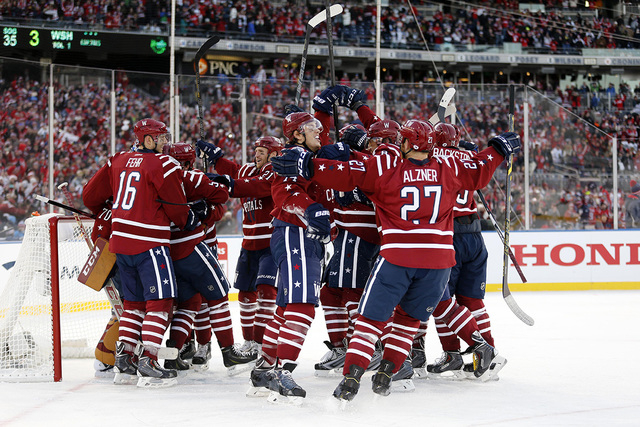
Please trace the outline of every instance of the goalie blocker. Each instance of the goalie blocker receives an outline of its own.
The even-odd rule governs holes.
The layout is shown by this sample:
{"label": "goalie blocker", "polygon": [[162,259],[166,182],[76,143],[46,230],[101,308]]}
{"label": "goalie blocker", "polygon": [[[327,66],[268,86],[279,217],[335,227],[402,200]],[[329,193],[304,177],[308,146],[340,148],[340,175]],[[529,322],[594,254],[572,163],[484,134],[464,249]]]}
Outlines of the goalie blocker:
{"label": "goalie blocker", "polygon": [[106,284],[109,278],[114,274],[116,259],[116,255],[109,250],[109,242],[103,238],[97,238],[94,246],[78,277],[79,282],[99,292]]}

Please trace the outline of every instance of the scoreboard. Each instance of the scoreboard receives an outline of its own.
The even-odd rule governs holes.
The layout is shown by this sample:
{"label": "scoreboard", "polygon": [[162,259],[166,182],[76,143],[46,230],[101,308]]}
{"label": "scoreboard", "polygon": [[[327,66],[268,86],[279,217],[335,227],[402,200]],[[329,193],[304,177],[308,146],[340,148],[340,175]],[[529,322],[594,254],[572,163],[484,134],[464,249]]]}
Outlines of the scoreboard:
{"label": "scoreboard", "polygon": [[169,37],[165,36],[134,33],[122,33],[103,31],[68,29],[55,29],[38,27],[12,26],[4,24],[0,26],[2,38],[0,45],[0,52],[12,49],[39,52],[71,51],[76,52],[112,54],[116,53],[125,54],[136,54],[144,56],[169,55]]}

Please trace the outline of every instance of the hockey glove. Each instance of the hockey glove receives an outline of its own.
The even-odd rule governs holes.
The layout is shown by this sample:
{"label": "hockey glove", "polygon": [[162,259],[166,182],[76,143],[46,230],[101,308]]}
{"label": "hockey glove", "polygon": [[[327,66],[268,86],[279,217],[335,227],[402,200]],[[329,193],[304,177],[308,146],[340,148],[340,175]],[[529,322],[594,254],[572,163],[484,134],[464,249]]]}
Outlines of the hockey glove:
{"label": "hockey glove", "polygon": [[357,187],[352,191],[352,192],[354,200],[357,202],[370,206],[373,206],[373,204],[367,196]]}
{"label": "hockey glove", "polygon": [[365,104],[366,100],[366,95],[364,91],[358,89],[354,89],[348,86],[340,85],[337,86],[343,89],[338,100],[338,106],[344,106],[356,112],[358,108]]}
{"label": "hockey glove", "polygon": [[347,207],[354,203],[355,201],[353,192],[349,191],[350,192],[343,192],[334,190],[334,197],[336,201],[340,206]]}
{"label": "hockey glove", "polygon": [[206,142],[202,140],[198,140],[196,143],[196,152],[197,156],[203,159],[206,157],[214,166],[216,161],[224,155],[223,151],[218,147],[214,144]]}
{"label": "hockey glove", "polygon": [[289,115],[290,114],[300,112],[304,112],[304,110],[296,105],[294,104],[288,104],[284,106],[284,111],[285,117]]}
{"label": "hockey glove", "polygon": [[333,114],[333,107],[335,103],[342,95],[343,90],[341,85],[337,85],[335,86],[331,86],[322,91],[320,94],[314,97],[312,106],[314,110],[326,113],[327,114]]}
{"label": "hockey glove", "polygon": [[330,242],[331,225],[330,220],[330,212],[319,203],[312,203],[305,211],[305,217],[307,224],[305,235],[308,239],[318,240],[322,243],[326,243]]}
{"label": "hockey glove", "polygon": [[326,145],[320,148],[320,149],[316,155],[319,158],[342,161],[344,162],[349,161],[350,151],[348,146],[341,142],[336,142],[338,143]]}
{"label": "hockey glove", "polygon": [[191,209],[199,220],[202,221],[206,219],[211,212],[211,208],[205,200],[201,199],[191,205]]}
{"label": "hockey glove", "polygon": [[206,176],[212,181],[226,186],[227,187],[230,194],[232,193],[234,185],[234,179],[230,177],[230,176],[226,174],[222,175],[214,173],[205,173]]}
{"label": "hockey glove", "polygon": [[520,139],[518,134],[513,132],[507,132],[496,136],[489,140],[488,145],[493,147],[505,158],[509,157],[509,155],[518,153],[521,147],[520,144]]}
{"label": "hockey glove", "polygon": [[313,156],[311,152],[307,151],[300,147],[296,147],[282,150],[282,155],[272,158],[271,162],[274,172],[281,176],[288,177],[293,177],[302,176],[303,178],[308,180],[312,178],[313,174],[313,165],[311,161]]}
{"label": "hockey glove", "polygon": [[361,129],[354,127],[352,127],[345,130],[342,138],[342,142],[346,143],[352,149],[356,151],[364,151],[366,147],[367,143],[367,137],[366,132]]}
{"label": "hockey glove", "polygon": [[189,209],[188,214],[188,216],[186,224],[183,229],[185,231],[191,231],[193,230],[200,225],[200,222],[197,216],[192,209]]}
{"label": "hockey glove", "polygon": [[469,141],[461,140],[459,142],[459,147],[469,151],[478,152],[478,146],[474,143]]}

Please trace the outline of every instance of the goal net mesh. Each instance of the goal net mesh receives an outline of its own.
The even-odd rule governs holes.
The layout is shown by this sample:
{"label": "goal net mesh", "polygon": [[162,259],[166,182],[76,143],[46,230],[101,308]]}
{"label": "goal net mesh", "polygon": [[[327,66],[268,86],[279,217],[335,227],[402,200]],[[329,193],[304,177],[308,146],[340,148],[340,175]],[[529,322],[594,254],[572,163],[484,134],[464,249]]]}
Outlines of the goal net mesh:
{"label": "goal net mesh", "polygon": [[[58,311],[60,315],[60,344],[62,358],[94,357],[94,350],[110,317],[110,305],[104,292],[97,292],[78,282],[77,277],[89,254],[89,249],[75,220],[55,214],[48,214],[27,219],[25,233],[16,262],[11,269],[9,278],[5,284],[0,284],[0,381],[51,381],[54,377],[54,342],[55,336],[54,311]],[[52,253],[57,254],[59,275],[52,277]],[[83,223],[85,230],[90,233],[94,221],[86,219]],[[59,304],[54,307],[53,296],[56,291],[59,295]],[[51,238],[57,234],[57,239]]]}

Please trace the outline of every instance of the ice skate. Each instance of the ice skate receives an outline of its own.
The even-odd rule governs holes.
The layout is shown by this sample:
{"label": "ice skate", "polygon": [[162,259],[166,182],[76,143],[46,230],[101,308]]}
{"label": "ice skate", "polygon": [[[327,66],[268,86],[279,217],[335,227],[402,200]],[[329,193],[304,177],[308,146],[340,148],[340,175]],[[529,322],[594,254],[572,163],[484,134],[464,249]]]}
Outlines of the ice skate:
{"label": "ice skate", "polygon": [[139,358],[138,367],[138,379],[137,386],[141,388],[163,388],[177,385],[177,371],[172,369],[163,369],[157,361],[148,356],[144,355]]}
{"label": "ice skate", "polygon": [[250,387],[246,394],[247,397],[265,397],[269,395],[270,391],[268,387],[273,375],[273,366],[267,366],[266,362],[263,358],[259,358],[250,374]]}
{"label": "ice skate", "polygon": [[382,359],[383,348],[381,340],[376,343],[375,349],[372,355],[370,363],[366,370],[369,371],[376,371],[380,366]]}
{"label": "ice skate", "polygon": [[372,388],[373,392],[379,395],[383,396],[387,396],[391,393],[392,372],[395,367],[394,363],[388,360],[383,359],[380,364],[379,368],[377,372],[372,379]]}
{"label": "ice skate", "polygon": [[271,391],[267,400],[271,403],[286,403],[296,405],[301,405],[306,395],[306,391],[295,382],[290,371],[284,367],[274,369],[271,375],[271,379],[268,386],[270,391]]}
{"label": "ice skate", "polygon": [[114,377],[114,384],[125,385],[132,385],[136,384],[138,380],[137,373],[137,368],[134,362],[134,355],[124,351],[128,344],[118,341],[116,344],[116,352],[114,370],[115,374]]}
{"label": "ice skate", "polygon": [[[482,381],[487,381],[498,373],[506,363],[506,359],[497,355],[495,348],[490,345],[475,331],[472,335],[472,339],[477,343],[467,351],[473,353],[473,372],[474,376]],[[494,368],[492,373],[491,368],[492,364]]]}
{"label": "ice skate", "polygon": [[492,361],[489,370],[486,371],[484,375],[479,378],[476,377],[474,371],[474,362],[465,364],[464,369],[464,373],[467,379],[476,380],[480,380],[484,382],[489,381],[498,381],[499,379],[498,372],[507,364],[507,359],[497,354]]}
{"label": "ice skate", "polygon": [[323,342],[330,349],[322,358],[320,362],[315,364],[315,376],[320,377],[325,377],[340,374],[346,358],[347,345],[346,338],[343,341],[343,346],[335,346],[328,341]]}
{"label": "ice skate", "polygon": [[427,378],[426,362],[425,345],[424,336],[413,343],[411,355],[412,365],[414,371],[415,377],[420,379]]}
{"label": "ice skate", "polygon": [[181,348],[179,353],[182,360],[188,363],[191,363],[193,357],[196,351],[196,341],[193,339],[189,339]]}
{"label": "ice skate", "polygon": [[412,361],[409,356],[403,363],[400,369],[392,376],[391,381],[391,392],[411,392],[415,391],[415,386],[412,379],[414,375],[414,370],[412,366]]}
{"label": "ice skate", "polygon": [[439,360],[438,358],[434,364],[427,365],[427,377],[431,379],[463,379],[467,377],[463,371],[464,365],[463,359],[460,351],[445,351]]}
{"label": "ice skate", "polygon": [[227,367],[229,376],[234,376],[251,369],[255,366],[254,362],[258,357],[254,354],[240,351],[238,347],[235,344],[221,349],[224,367]]}
{"label": "ice skate", "polygon": [[252,340],[247,341],[245,340],[243,344],[239,347],[239,351],[256,356],[256,358],[260,356],[261,345],[256,342]]}
{"label": "ice skate", "polygon": [[[178,355],[175,359],[165,359],[164,364],[164,369],[172,369],[178,371],[184,371],[189,370],[190,366],[188,363],[181,359],[179,352]],[[174,340],[168,339],[166,343],[167,348],[176,348],[176,344]]]}
{"label": "ice skate", "polygon": [[211,348],[211,342],[199,345],[197,349],[192,358],[192,366],[195,371],[199,372],[206,371],[209,367],[209,361],[212,357]]}
{"label": "ice skate", "polygon": [[352,401],[358,392],[362,376],[365,371],[362,367],[352,364],[349,368],[349,374],[345,375],[333,393],[334,397],[342,401]]}
{"label": "ice skate", "polygon": [[97,378],[102,378],[113,379],[115,375],[114,366],[105,363],[101,361],[96,359],[94,362],[94,366],[95,372],[94,376]]}

